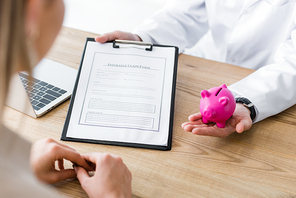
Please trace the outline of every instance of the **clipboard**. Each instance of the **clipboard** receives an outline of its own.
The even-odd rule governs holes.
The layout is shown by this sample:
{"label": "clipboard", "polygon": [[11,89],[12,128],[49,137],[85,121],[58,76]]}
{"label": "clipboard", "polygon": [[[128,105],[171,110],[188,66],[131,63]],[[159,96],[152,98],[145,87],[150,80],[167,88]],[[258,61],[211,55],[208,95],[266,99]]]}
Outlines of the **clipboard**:
{"label": "clipboard", "polygon": [[61,140],[89,143],[132,147],[162,150],[171,150],[172,144],[175,96],[178,56],[178,47],[165,45],[161,45],[132,41],[117,40],[103,44],[96,43],[94,38],[87,38],[81,60],[74,88],[61,137]]}

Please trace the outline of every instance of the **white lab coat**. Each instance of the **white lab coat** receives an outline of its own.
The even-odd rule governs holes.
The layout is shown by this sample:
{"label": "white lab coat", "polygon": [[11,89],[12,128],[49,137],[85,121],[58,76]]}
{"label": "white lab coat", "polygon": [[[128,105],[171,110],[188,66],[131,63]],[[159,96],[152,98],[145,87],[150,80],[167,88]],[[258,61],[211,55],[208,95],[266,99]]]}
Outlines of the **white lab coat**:
{"label": "white lab coat", "polygon": [[149,42],[163,44],[175,45],[179,47],[180,51],[204,58],[227,63],[258,70],[246,78],[228,87],[236,94],[249,98],[255,105],[257,109],[257,115],[256,122],[282,111],[296,103],[296,1],[294,0],[169,0],[167,5],[149,19],[141,26],[133,32],[139,35],[144,41]]}

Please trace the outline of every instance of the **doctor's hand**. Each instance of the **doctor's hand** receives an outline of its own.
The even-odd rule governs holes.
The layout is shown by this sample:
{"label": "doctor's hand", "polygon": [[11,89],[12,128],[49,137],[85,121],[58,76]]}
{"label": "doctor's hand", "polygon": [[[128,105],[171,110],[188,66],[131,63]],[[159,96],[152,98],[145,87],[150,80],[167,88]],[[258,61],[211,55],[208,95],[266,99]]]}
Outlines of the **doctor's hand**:
{"label": "doctor's hand", "polygon": [[103,43],[107,42],[108,41],[112,41],[116,39],[121,40],[125,40],[138,41],[142,41],[142,40],[138,35],[130,33],[131,32],[115,31],[113,32],[107,33],[102,35],[95,38],[96,42]]}
{"label": "doctor's hand", "polygon": [[123,162],[120,157],[104,153],[93,153],[87,154],[82,155],[86,160],[94,165],[96,170],[93,176],[91,178],[88,173],[84,168],[75,165],[75,170],[77,174],[77,177],[80,182],[82,187],[86,192],[90,198],[98,197],[119,198],[130,198],[132,193],[131,186],[132,177],[131,173]]}
{"label": "doctor's hand", "polygon": [[225,137],[229,135],[234,132],[242,133],[242,132],[247,130],[251,128],[252,124],[252,121],[250,117],[250,111],[240,103],[238,103],[237,102],[235,111],[230,119],[226,121],[226,123],[225,128],[219,128],[215,123],[211,123],[205,124],[202,121],[202,116],[200,112],[189,116],[189,122],[183,123],[182,126],[183,129],[188,132],[192,132],[193,134],[200,135],[210,136],[221,137]]}
{"label": "doctor's hand", "polygon": [[[78,152],[64,144],[61,144],[49,138],[43,139],[38,141],[32,146],[31,151],[30,161],[32,169],[38,179],[42,182],[48,184],[52,184],[63,180],[72,178],[76,178],[76,173],[74,169],[64,169],[64,159],[68,160],[83,167],[88,170],[93,170],[93,169]],[[59,170],[55,169],[55,164],[56,160],[58,163]]]}

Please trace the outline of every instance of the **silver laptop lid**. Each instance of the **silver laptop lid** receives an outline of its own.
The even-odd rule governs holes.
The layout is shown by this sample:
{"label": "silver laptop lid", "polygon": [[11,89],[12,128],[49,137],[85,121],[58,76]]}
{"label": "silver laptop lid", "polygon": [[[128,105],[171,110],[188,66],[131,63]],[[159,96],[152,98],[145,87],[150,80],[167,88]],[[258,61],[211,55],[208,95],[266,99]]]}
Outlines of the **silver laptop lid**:
{"label": "silver laptop lid", "polygon": [[29,78],[25,73],[21,73],[13,77],[10,86],[9,93],[6,104],[11,107],[17,110],[36,118],[39,117],[52,109],[61,103],[66,100],[71,96],[77,74],[77,70],[56,62],[52,61],[48,59],[43,59],[34,69],[33,74],[33,78]]}

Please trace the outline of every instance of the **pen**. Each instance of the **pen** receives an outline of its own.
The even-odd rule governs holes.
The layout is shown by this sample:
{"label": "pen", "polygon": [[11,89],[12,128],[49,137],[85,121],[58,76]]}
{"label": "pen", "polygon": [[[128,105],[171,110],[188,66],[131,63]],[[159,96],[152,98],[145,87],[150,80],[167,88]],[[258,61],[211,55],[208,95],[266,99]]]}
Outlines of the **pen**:
{"label": "pen", "polygon": [[72,166],[73,170],[75,167],[83,167],[77,164],[78,163],[73,163]]}

